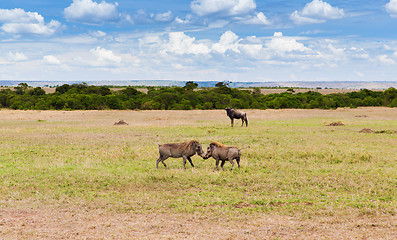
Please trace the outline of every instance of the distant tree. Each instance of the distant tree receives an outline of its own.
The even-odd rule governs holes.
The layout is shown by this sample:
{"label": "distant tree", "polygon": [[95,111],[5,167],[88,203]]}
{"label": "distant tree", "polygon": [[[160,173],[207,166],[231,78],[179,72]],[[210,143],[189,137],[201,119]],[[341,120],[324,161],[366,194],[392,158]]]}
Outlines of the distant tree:
{"label": "distant tree", "polygon": [[17,87],[14,87],[14,90],[15,88],[17,94],[22,95],[25,93],[29,86],[27,83],[19,83]]}
{"label": "distant tree", "polygon": [[120,91],[123,94],[129,97],[133,97],[139,95],[140,93],[139,91],[132,87],[128,87]]}
{"label": "distant tree", "polygon": [[260,95],[261,93],[261,89],[258,87],[254,87],[253,90],[252,94],[256,96]]}
{"label": "distant tree", "polygon": [[229,81],[225,81],[223,82],[219,82],[214,85],[219,88],[222,87],[229,87],[230,86],[230,82]]}
{"label": "distant tree", "polygon": [[27,91],[28,93],[29,94],[33,96],[41,96],[46,94],[45,89],[44,91],[41,87],[37,87],[35,88]]}
{"label": "distant tree", "polygon": [[66,93],[69,89],[70,91],[71,86],[67,84],[64,84],[64,85],[56,87],[55,93],[56,92],[62,94]]}
{"label": "distant tree", "polygon": [[288,92],[295,93],[295,90],[292,88],[288,88],[286,91]]}
{"label": "distant tree", "polygon": [[197,88],[198,86],[198,84],[193,82],[194,81],[190,81],[186,82],[186,83],[184,87],[185,90],[193,90]]}

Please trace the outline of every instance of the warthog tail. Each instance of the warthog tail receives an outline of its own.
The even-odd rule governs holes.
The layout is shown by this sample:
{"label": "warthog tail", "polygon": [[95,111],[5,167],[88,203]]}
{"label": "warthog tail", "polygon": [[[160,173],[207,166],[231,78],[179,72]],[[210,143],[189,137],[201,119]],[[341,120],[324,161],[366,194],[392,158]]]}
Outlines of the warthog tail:
{"label": "warthog tail", "polygon": [[250,148],[250,146],[245,147],[237,150],[239,150],[240,151],[244,149]]}

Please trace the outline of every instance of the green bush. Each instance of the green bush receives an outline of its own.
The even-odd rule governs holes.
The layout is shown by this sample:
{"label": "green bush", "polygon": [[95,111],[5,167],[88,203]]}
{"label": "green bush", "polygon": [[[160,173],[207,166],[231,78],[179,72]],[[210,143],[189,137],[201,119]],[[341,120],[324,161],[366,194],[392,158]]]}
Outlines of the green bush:
{"label": "green bush", "polygon": [[294,94],[293,91],[263,95],[257,87],[253,91],[230,88],[228,82],[219,82],[215,88],[197,89],[197,84],[193,82],[187,82],[185,87],[148,87],[148,93],[143,93],[132,87],[127,87],[119,91],[113,91],[109,88],[104,86],[90,86],[84,83],[71,85],[67,84],[57,87],[55,93],[46,94],[41,87],[32,88],[25,84],[21,83],[14,90],[6,89],[0,90],[0,107],[4,108],[45,110],[50,109],[82,110],[121,109],[142,109],[149,110],[153,109],[160,110],[176,109],[180,110],[203,109],[221,109],[228,107],[243,109],[265,109],[302,108],[309,109],[313,108],[334,109],[341,107],[382,106],[397,107],[397,91],[394,87],[383,91],[373,91],[365,89],[355,92],[323,95],[317,92],[312,91]]}

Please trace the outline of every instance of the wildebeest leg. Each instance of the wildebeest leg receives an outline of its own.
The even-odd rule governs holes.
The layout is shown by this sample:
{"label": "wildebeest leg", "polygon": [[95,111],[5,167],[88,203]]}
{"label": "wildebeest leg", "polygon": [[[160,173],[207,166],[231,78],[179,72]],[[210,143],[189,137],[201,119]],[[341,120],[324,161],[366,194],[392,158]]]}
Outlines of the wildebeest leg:
{"label": "wildebeest leg", "polygon": [[244,118],[241,118],[242,122],[241,128],[242,126],[243,128],[244,122]]}
{"label": "wildebeest leg", "polygon": [[190,163],[193,168],[194,166],[190,157],[187,157],[187,158]]}
{"label": "wildebeest leg", "polygon": [[165,165],[164,160],[165,160],[168,158],[161,155],[160,156],[157,160],[156,163],[156,169],[158,169],[158,166],[159,162],[163,162],[161,163],[165,166],[163,167],[166,167],[166,163]]}
{"label": "wildebeest leg", "polygon": [[233,118],[229,118],[231,119],[231,127],[235,126],[234,125],[234,119]]}

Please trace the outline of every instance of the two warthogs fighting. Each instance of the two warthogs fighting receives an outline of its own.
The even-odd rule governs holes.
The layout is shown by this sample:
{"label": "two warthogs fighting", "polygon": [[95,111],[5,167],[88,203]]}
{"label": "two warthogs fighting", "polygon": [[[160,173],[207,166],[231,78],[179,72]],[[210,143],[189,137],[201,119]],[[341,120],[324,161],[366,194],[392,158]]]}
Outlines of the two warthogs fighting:
{"label": "two warthogs fighting", "polygon": [[191,157],[197,153],[200,156],[205,159],[212,157],[216,160],[216,168],[217,170],[220,161],[222,170],[226,161],[228,161],[232,164],[231,171],[234,166],[234,161],[235,159],[240,169],[240,159],[241,153],[239,148],[235,147],[226,146],[220,143],[215,141],[211,142],[205,155],[200,144],[197,140],[191,140],[191,141],[179,143],[170,143],[159,145],[159,153],[160,155],[156,163],[156,167],[157,169],[160,162],[166,167],[165,160],[170,157],[173,158],[183,158],[183,168],[186,169],[186,161],[187,159],[193,168],[194,166]]}

